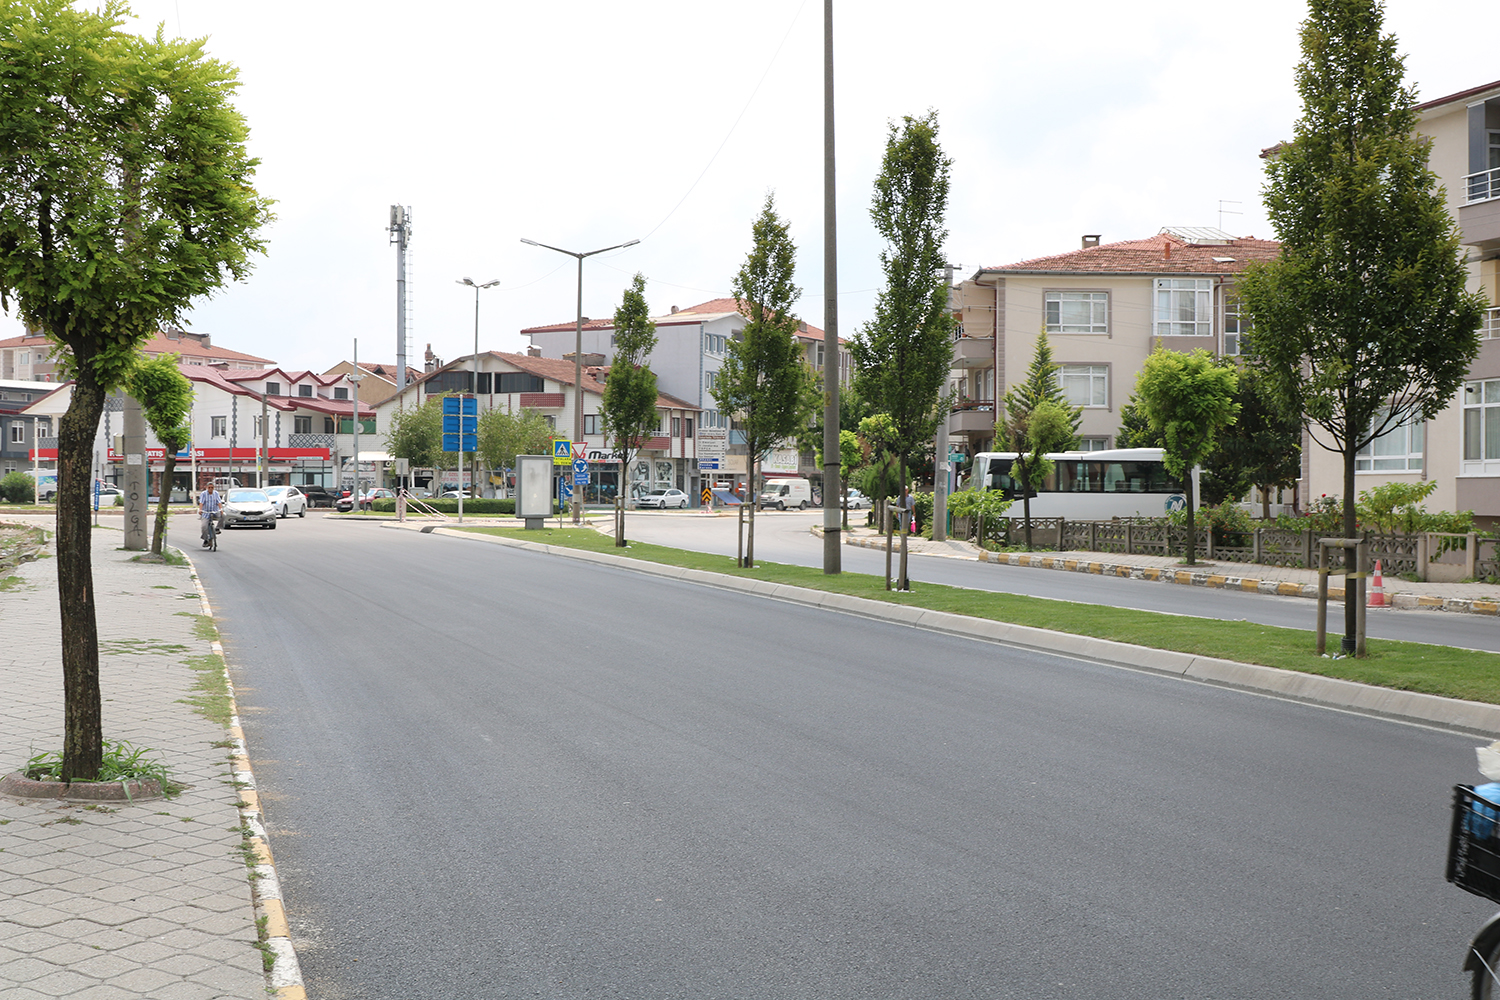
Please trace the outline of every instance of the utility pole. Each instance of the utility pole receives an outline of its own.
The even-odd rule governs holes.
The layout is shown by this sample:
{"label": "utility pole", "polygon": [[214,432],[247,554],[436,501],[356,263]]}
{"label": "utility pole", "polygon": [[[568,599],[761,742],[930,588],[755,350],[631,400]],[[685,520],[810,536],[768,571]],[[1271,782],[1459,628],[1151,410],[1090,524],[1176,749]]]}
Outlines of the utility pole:
{"label": "utility pole", "polygon": [[389,230],[397,247],[397,343],[396,354],[398,409],[404,401],[404,390],[406,386],[407,365],[406,350],[407,339],[406,322],[407,317],[406,286],[407,242],[411,233],[409,209],[400,205],[392,205],[391,209]]}
{"label": "utility pole", "polygon": [[824,325],[824,461],[823,480],[824,574],[829,575],[841,574],[841,534],[842,500],[839,397],[841,372],[838,331],[836,212],[833,46],[833,0],[824,0]]}

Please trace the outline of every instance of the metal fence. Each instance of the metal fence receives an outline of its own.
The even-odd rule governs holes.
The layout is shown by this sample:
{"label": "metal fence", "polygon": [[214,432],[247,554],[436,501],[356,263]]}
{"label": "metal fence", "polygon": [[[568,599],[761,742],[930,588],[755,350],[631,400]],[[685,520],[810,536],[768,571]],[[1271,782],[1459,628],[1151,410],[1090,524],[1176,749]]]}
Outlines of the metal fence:
{"label": "metal fence", "polygon": [[[1423,532],[1409,535],[1364,532],[1372,562],[1379,559],[1384,574],[1454,582],[1467,579],[1500,581],[1500,540],[1469,534]],[[1058,518],[1031,518],[1031,547],[1035,549],[1171,556],[1186,554],[1187,529],[1158,519],[1087,521]],[[1195,551],[1204,558],[1224,562],[1307,568],[1316,567],[1319,533],[1311,529],[1299,531],[1264,526],[1248,532],[1215,533],[1207,526],[1197,526]],[[954,536],[986,541],[1002,547],[1025,545],[1023,518],[1001,517],[981,526],[965,518],[954,518]],[[1331,569],[1343,569],[1344,551],[1330,551]]]}

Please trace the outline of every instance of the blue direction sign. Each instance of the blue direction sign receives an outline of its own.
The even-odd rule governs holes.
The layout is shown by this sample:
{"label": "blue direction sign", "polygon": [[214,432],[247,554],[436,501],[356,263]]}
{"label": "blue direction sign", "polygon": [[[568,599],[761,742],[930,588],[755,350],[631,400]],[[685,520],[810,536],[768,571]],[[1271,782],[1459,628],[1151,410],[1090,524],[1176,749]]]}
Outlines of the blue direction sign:
{"label": "blue direction sign", "polygon": [[464,453],[477,451],[477,400],[470,396],[449,396],[443,398],[442,448],[445,452]]}
{"label": "blue direction sign", "polygon": [[573,492],[572,487],[566,477],[559,478],[559,500],[565,503],[571,500]]}
{"label": "blue direction sign", "polygon": [[582,457],[575,457],[573,461],[573,481],[575,485],[588,485],[590,481],[590,473],[588,463],[586,459]]}

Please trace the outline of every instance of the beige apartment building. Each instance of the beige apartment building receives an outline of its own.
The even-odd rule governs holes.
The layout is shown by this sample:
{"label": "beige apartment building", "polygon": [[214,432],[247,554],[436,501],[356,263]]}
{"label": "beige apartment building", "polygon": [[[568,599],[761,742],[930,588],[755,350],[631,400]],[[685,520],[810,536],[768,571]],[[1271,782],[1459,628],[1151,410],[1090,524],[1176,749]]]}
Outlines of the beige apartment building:
{"label": "beige apartment building", "polygon": [[954,290],[959,315],[950,385],[959,401],[949,420],[950,440],[967,455],[992,448],[997,408],[1009,385],[1023,379],[1033,357],[1039,333],[1046,331],[1063,391],[1073,404],[1082,407],[1081,447],[1092,451],[1114,447],[1120,424],[1119,411],[1132,392],[1139,367],[1158,344],[1183,352],[1203,347],[1221,356],[1239,354],[1240,317],[1233,293],[1234,280],[1251,261],[1272,259],[1279,250],[1276,242],[1235,236],[1206,227],[1166,227],[1153,237],[1106,244],[1096,235],[1085,235],[1078,250],[980,270]]}
{"label": "beige apartment building", "polygon": [[[1500,80],[1418,105],[1418,131],[1431,139],[1430,165],[1445,190],[1448,207],[1460,226],[1466,251],[1470,290],[1481,292],[1490,304],[1481,328],[1481,350],[1450,406],[1430,421],[1412,421],[1381,437],[1356,457],[1356,490],[1363,491],[1388,481],[1434,481],[1438,485],[1427,504],[1429,510],[1474,510],[1482,526],[1500,524]],[[1341,457],[1306,441],[1304,448],[1305,496],[1342,494]]]}

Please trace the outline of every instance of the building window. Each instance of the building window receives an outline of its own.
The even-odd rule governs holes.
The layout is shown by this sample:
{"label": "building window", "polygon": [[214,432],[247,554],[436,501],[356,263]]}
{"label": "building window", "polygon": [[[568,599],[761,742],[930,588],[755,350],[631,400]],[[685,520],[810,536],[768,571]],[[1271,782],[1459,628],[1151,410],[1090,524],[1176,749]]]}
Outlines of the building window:
{"label": "building window", "polygon": [[1057,371],[1058,383],[1069,405],[1095,408],[1108,407],[1108,375],[1109,369],[1107,365],[1059,365]]}
{"label": "building window", "polygon": [[1210,336],[1212,332],[1211,312],[1212,279],[1155,279],[1155,335],[1160,336]]}
{"label": "building window", "polygon": [[596,414],[585,414],[583,418],[583,431],[585,435],[596,434],[600,433],[599,428],[599,416]]}
{"label": "building window", "polygon": [[349,391],[347,387],[335,387],[333,391],[333,398],[336,400],[349,400]]}
{"label": "building window", "polygon": [[694,436],[694,419],[690,417],[684,418],[683,429],[683,439],[692,439]]}
{"label": "building window", "polygon": [[336,424],[335,419],[331,416],[324,416],[324,434],[332,434],[336,432]]}
{"label": "building window", "polygon": [[1248,318],[1242,314],[1242,303],[1237,295],[1226,295],[1223,308],[1223,356],[1241,356],[1244,352],[1243,335],[1248,328]]}
{"label": "building window", "polygon": [[544,414],[543,417],[549,428],[556,429],[556,420],[555,415],[549,414]]}
{"label": "building window", "polygon": [[1486,462],[1500,460],[1500,379],[1466,382],[1463,398],[1464,434],[1463,449],[1463,462]]}
{"label": "building window", "polygon": [[705,391],[712,393],[716,385],[717,371],[705,371],[704,376],[704,381]]}
{"label": "building window", "polygon": [[1088,452],[1109,450],[1109,437],[1084,437],[1079,440],[1078,450]]}
{"label": "building window", "polygon": [[310,385],[298,385],[298,395],[301,397],[312,397],[314,393],[314,387]]}
{"label": "building window", "polygon": [[308,434],[312,433],[312,416],[294,416],[293,421],[295,434]]}
{"label": "building window", "polygon": [[506,372],[497,374],[498,385],[495,391],[502,394],[521,393],[538,393],[546,391],[544,379],[539,376],[523,372]]}
{"label": "building window", "polygon": [[277,396],[281,395],[281,386],[279,382],[267,381],[265,384],[265,394],[268,396]]}
{"label": "building window", "polygon": [[676,438],[681,438],[681,419],[678,417],[671,417],[671,437]]}
{"label": "building window", "polygon": [[213,416],[211,419],[211,437],[220,438],[227,436],[227,416]]}
{"label": "building window", "polygon": [[[1425,446],[1424,424],[1419,415],[1414,415],[1361,448],[1356,455],[1355,472],[1420,472],[1423,468],[1423,454]],[[1371,429],[1386,418],[1383,413],[1372,419]]]}
{"label": "building window", "polygon": [[1045,325],[1047,333],[1078,334],[1108,334],[1108,292],[1050,291],[1044,293],[1044,313]]}
{"label": "building window", "polygon": [[18,358],[18,364],[25,366],[30,364],[30,353],[25,351],[19,353]]}
{"label": "building window", "polygon": [[21,444],[25,442],[25,425],[20,421],[13,421],[10,425],[10,430],[9,439],[11,443],[17,444]]}

